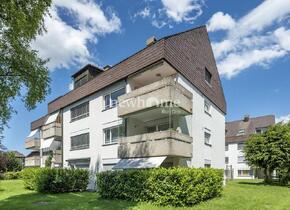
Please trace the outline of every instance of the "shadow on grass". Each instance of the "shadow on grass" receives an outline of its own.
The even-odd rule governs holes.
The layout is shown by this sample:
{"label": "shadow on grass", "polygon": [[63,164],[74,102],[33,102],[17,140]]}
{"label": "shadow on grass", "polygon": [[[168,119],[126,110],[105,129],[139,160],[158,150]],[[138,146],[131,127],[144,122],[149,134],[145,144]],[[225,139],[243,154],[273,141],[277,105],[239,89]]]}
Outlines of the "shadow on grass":
{"label": "shadow on grass", "polygon": [[137,203],[117,200],[105,200],[100,197],[97,193],[90,192],[74,193],[50,194],[44,194],[33,192],[35,193],[31,193],[25,194],[12,196],[6,199],[0,201],[0,209],[11,210],[19,210],[17,209],[26,210],[32,210],[37,209],[52,210],[56,209],[57,210],[65,209],[70,210],[83,209],[81,210],[87,209],[91,210],[92,209],[101,210],[105,209],[112,210],[119,209],[128,210],[133,208]]}

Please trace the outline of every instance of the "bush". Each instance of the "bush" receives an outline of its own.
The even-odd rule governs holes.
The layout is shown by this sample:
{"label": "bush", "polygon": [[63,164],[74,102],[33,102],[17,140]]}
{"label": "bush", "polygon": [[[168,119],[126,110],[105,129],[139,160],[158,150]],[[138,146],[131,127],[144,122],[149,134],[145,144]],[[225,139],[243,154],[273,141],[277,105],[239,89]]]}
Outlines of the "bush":
{"label": "bush", "polygon": [[36,190],[37,188],[37,178],[41,170],[41,168],[25,168],[25,169],[21,171],[21,178],[24,180],[24,184],[25,188],[29,189],[30,190]]}
{"label": "bush", "polygon": [[21,172],[20,171],[18,172],[6,172],[4,175],[4,179],[9,180],[16,179],[20,179],[21,177]]}
{"label": "bush", "polygon": [[56,193],[65,192],[82,191],[86,190],[89,180],[89,171],[81,169],[68,169],[46,168],[41,168],[35,169],[26,169],[22,176],[25,182],[25,186],[29,189],[34,190],[41,192],[47,192]]}
{"label": "bush", "polygon": [[122,199],[132,201],[148,201],[158,205],[187,206],[191,206],[200,202],[220,195],[222,190],[223,170],[213,169],[175,168],[166,169],[162,168],[153,169],[116,171],[108,171],[97,174],[97,183],[98,191],[103,198],[114,199]]}

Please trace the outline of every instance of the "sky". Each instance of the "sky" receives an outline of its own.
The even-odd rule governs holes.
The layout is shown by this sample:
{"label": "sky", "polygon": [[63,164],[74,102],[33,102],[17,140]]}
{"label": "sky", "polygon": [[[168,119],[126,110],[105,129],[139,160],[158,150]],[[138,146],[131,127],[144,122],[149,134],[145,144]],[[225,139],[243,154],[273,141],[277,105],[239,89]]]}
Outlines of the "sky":
{"label": "sky", "polygon": [[27,112],[21,99],[17,98],[12,102],[14,107],[18,111],[13,116],[4,132],[4,145],[10,150],[17,150],[27,155],[30,151],[24,149],[24,141],[30,130],[30,122],[39,118],[47,113],[47,103],[59,96],[68,92],[72,86],[71,75],[87,63],[102,67],[108,64],[113,65],[145,47],[147,38],[154,36],[159,39],[164,36],[176,33],[206,24],[218,67],[227,103],[226,121],[241,119],[244,115],[257,116],[271,114],[276,115],[276,121],[288,121],[290,116],[290,0],[247,0],[241,1],[223,0],[216,1],[210,0],[110,0],[103,1],[85,0],[53,0],[53,4],[50,10],[50,16],[45,16],[46,33],[38,36],[31,44],[31,48],[37,50],[41,58],[49,59],[47,66],[50,72],[51,82],[51,92],[42,103],[37,104],[36,109]]}

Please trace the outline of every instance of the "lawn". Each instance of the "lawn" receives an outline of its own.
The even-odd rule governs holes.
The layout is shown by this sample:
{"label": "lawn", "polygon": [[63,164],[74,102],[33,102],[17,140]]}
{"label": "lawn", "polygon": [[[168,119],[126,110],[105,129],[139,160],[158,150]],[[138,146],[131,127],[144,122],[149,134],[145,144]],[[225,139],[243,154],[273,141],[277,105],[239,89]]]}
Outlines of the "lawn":
{"label": "lawn", "polygon": [[[57,194],[42,194],[24,189],[22,180],[8,180],[6,181],[0,181],[0,210],[15,210],[19,209],[24,210],[43,209],[52,210],[67,209],[71,210],[78,209],[101,210],[106,209],[147,210],[164,210],[177,209],[172,207],[159,207],[145,203],[138,203],[113,200],[104,200],[99,197],[97,193],[90,192]],[[229,182],[225,188],[222,196],[200,204],[194,207],[188,208],[179,208],[186,210],[200,210],[204,209],[208,210],[231,209],[272,209],[270,210],[290,209],[290,187],[284,187],[263,185],[260,181],[239,181],[237,180]]]}

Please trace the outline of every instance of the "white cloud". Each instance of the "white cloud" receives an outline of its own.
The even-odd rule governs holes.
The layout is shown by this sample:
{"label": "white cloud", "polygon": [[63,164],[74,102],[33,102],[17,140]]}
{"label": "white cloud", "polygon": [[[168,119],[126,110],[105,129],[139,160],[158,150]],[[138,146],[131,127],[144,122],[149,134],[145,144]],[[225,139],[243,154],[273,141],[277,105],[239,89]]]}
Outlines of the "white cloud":
{"label": "white cloud", "polygon": [[208,22],[207,28],[209,32],[210,31],[225,30],[232,29],[235,25],[235,21],[229,14],[225,14],[222,12],[218,12],[214,14]]}
{"label": "white cloud", "polygon": [[74,83],[72,82],[70,83],[69,84],[69,88],[68,86],[69,90],[70,91],[74,89]]}
{"label": "white cloud", "polygon": [[203,13],[201,8],[202,6],[200,2],[196,0],[161,0],[165,11],[167,16],[172,19],[176,22],[181,22],[185,21],[186,22],[190,22],[194,20]]}
{"label": "white cloud", "polygon": [[283,20],[289,18],[290,10],[290,5],[288,0],[272,0],[263,2],[240,19],[235,21],[227,14],[220,12],[215,13],[208,22],[209,31],[226,30],[226,35],[222,41],[213,43],[213,49],[218,65],[220,74],[228,78],[231,78],[241,72],[254,65],[258,65],[264,67],[271,63],[275,59],[286,55],[290,48],[290,31],[282,27],[275,30],[274,28]]}
{"label": "white cloud", "polygon": [[165,26],[172,28],[173,24],[184,23],[192,23],[203,13],[202,8],[204,4],[204,0],[160,0],[161,6],[160,8],[159,2],[150,0],[150,1],[146,0],[143,2],[147,5],[141,10],[136,12],[132,17],[133,22],[138,17],[144,18],[148,18],[151,22],[154,27],[161,28]]}
{"label": "white cloud", "polygon": [[144,9],[137,12],[132,16],[135,18],[140,17],[145,18],[150,16],[150,11],[149,7],[145,7]]}
{"label": "white cloud", "polygon": [[[92,56],[89,50],[88,45],[92,43],[97,44],[97,37],[110,33],[119,31],[121,26],[121,22],[114,12],[109,12],[107,17],[99,5],[90,0],[85,1],[75,0],[67,1],[55,0],[51,9],[50,10],[50,16],[45,16],[45,24],[47,32],[37,37],[35,41],[31,43],[32,48],[38,50],[41,57],[45,59],[49,59],[48,66],[51,71],[60,68],[67,68],[72,65],[82,65],[90,61]],[[58,7],[68,11],[70,16],[75,23],[73,26],[64,21],[57,12]]]}
{"label": "white cloud", "polygon": [[276,49],[265,49],[259,50],[255,49],[251,51],[246,51],[242,53],[232,53],[228,55],[225,59],[218,63],[218,68],[220,72],[220,74],[225,75],[229,78],[230,78],[236,75],[243,70],[246,69],[251,66],[257,64],[255,65],[266,66],[272,59],[277,58],[284,56],[286,52],[284,50]]}
{"label": "white cloud", "polygon": [[287,115],[278,117],[277,119],[276,117],[276,123],[283,122],[281,123],[286,123],[290,122],[290,114]]}
{"label": "white cloud", "polygon": [[274,35],[276,36],[281,47],[288,51],[290,51],[290,29],[288,30],[287,30],[283,27],[281,27],[276,30],[275,29]]}

